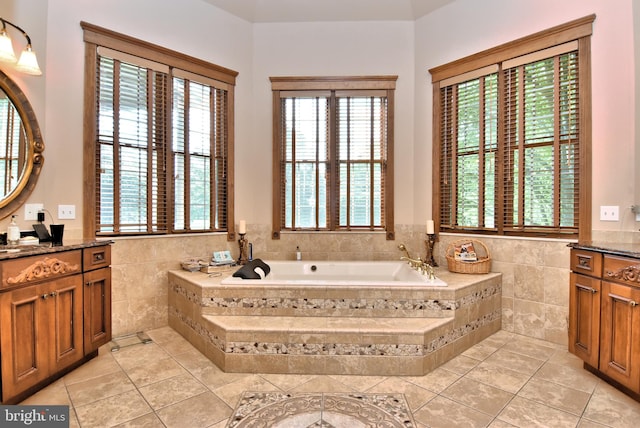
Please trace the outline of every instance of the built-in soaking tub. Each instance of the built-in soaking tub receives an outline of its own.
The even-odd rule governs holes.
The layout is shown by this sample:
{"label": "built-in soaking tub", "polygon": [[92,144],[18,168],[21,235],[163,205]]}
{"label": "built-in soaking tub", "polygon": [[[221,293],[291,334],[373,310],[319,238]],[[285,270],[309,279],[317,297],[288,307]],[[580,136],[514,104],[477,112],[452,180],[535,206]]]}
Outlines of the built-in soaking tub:
{"label": "built-in soaking tub", "polygon": [[181,270],[169,271],[169,325],[178,331],[220,368],[228,372],[310,374],[404,375],[410,376],[423,375],[501,328],[501,274],[467,275],[451,273],[442,268],[435,268],[437,280],[430,280],[402,261],[338,261],[267,261],[271,273],[264,279],[243,279],[230,277],[240,267],[234,267],[221,276]]}
{"label": "built-in soaking tub", "polygon": [[419,287],[432,286],[443,287],[447,285],[444,281],[436,277],[432,278],[415,270],[405,262],[399,261],[266,261],[271,271],[262,279],[243,279],[230,275],[221,281],[222,285],[250,284],[255,285],[305,285],[328,286],[346,286],[355,285],[367,287]]}

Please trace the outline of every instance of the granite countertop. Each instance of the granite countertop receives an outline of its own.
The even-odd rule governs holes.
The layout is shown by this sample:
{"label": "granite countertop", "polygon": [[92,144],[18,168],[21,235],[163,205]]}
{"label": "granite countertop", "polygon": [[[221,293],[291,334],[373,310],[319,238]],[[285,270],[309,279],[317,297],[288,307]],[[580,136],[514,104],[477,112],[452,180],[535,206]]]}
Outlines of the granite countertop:
{"label": "granite countertop", "polygon": [[65,240],[62,246],[52,246],[49,242],[36,245],[0,245],[0,260],[5,260],[31,256],[36,255],[53,253],[100,246],[110,245],[114,241],[106,240]]}
{"label": "granite countertop", "polygon": [[626,243],[604,242],[591,241],[589,242],[581,242],[569,244],[569,247],[577,249],[600,252],[601,253],[619,256],[631,257],[636,258],[640,258],[640,244],[636,243]]}

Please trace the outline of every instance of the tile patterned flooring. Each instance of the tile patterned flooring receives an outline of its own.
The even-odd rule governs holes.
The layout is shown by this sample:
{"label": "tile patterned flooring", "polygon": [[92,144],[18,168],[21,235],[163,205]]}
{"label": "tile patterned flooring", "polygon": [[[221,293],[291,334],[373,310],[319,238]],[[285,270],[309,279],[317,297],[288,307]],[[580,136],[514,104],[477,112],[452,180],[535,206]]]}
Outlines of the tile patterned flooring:
{"label": "tile patterned flooring", "polygon": [[250,374],[224,373],[170,327],[145,332],[154,342],[124,347],[117,352],[110,352],[110,344],[100,349],[99,356],[24,401],[23,404],[70,405],[71,427],[134,427],[225,428],[244,391],[318,392],[403,393],[418,427],[490,427],[494,428],[513,427],[636,427],[640,420],[640,403],[631,399],[583,369],[581,361],[558,345],[502,331],[495,334],[425,376],[412,377]]}

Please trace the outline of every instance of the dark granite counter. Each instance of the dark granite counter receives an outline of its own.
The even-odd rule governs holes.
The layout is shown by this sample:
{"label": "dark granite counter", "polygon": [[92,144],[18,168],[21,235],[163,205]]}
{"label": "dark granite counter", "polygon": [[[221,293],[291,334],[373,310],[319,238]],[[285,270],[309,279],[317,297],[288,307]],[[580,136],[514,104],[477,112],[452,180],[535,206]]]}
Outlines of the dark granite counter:
{"label": "dark granite counter", "polygon": [[567,246],[577,249],[600,252],[600,253],[627,257],[640,258],[640,244],[626,243],[600,242],[586,242],[582,243],[572,243]]}
{"label": "dark granite counter", "polygon": [[107,240],[65,240],[62,246],[52,246],[51,243],[44,243],[37,245],[0,245],[0,260],[5,260],[44,254],[61,252],[94,247],[109,245],[113,243],[113,241]]}

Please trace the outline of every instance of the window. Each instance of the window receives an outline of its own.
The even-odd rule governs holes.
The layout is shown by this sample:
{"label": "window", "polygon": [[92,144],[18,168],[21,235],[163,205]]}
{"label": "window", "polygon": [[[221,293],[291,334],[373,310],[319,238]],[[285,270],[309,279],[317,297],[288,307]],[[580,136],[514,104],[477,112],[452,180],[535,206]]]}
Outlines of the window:
{"label": "window", "polygon": [[233,150],[233,97],[236,72],[82,22],[86,45],[86,117],[90,117],[85,130],[85,170],[86,202],[85,230],[87,234],[110,236],[196,232],[228,232],[229,239],[233,239]]}
{"label": "window", "polygon": [[10,98],[3,93],[0,99],[0,134],[0,194],[5,195],[9,195],[16,187],[22,174],[25,163],[26,154],[24,149],[26,146],[26,137],[21,119]]}
{"label": "window", "polygon": [[397,76],[379,76],[381,77],[329,78],[300,77],[296,78],[271,77],[274,102],[274,201],[273,238],[278,239],[281,231],[351,231],[356,230],[385,231],[388,239],[394,239],[393,216],[393,122],[393,98]]}
{"label": "window", "polygon": [[590,16],[431,70],[434,84],[434,175],[434,215],[438,219],[441,232],[470,232],[502,235],[568,237],[588,239],[591,224],[590,211],[590,62],[589,47],[592,23],[595,17]]}

